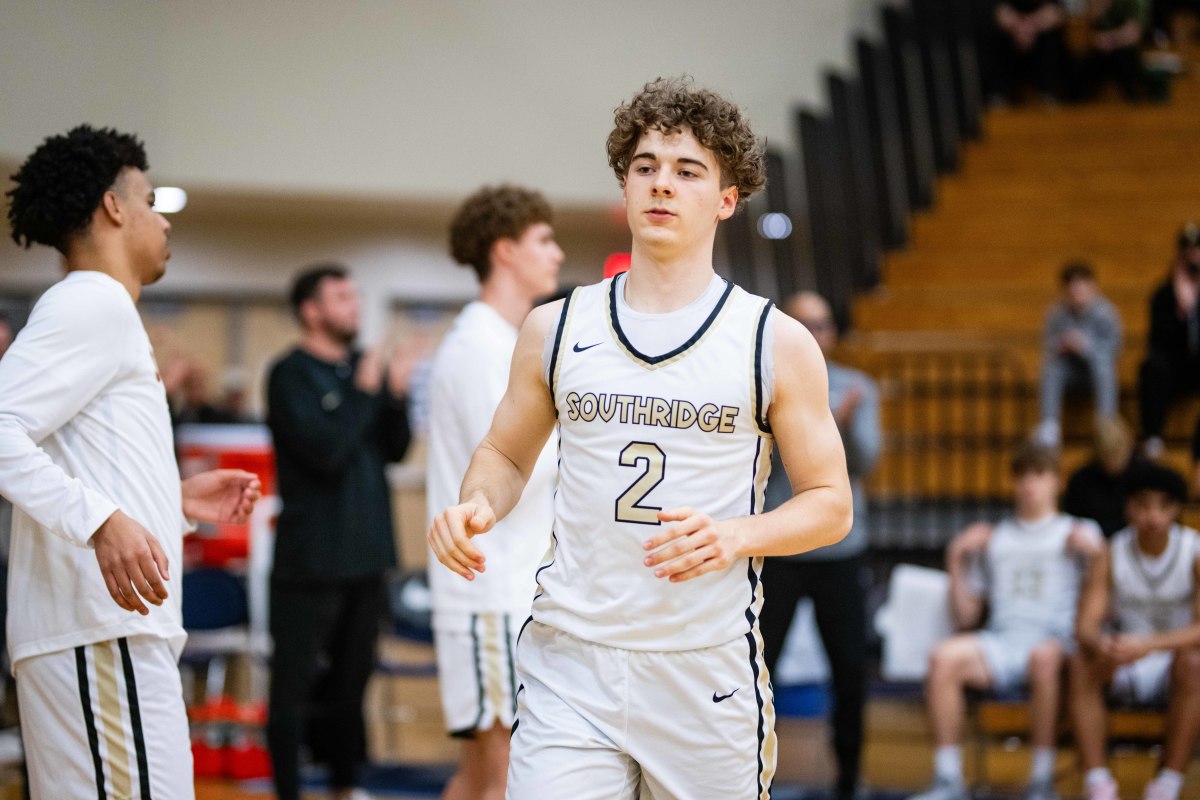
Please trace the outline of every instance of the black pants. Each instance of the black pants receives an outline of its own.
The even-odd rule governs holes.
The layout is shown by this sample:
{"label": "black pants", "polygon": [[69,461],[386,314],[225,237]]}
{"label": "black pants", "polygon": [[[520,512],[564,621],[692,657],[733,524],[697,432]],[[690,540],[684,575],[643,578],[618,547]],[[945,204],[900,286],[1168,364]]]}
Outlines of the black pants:
{"label": "black pants", "polygon": [[366,684],[375,667],[377,635],[388,606],[382,574],[354,581],[331,583],[271,582],[270,627],[274,643],[267,734],[279,800],[299,799],[299,749],[306,736],[306,725],[311,727],[309,738],[316,754],[330,765],[331,785],[335,790],[355,787],[358,766],[365,760],[366,746],[363,699]]}
{"label": "black pants", "polygon": [[987,65],[984,70],[986,91],[990,95],[999,95],[1011,100],[1016,100],[1016,87],[1025,82],[1032,83],[1041,94],[1057,97],[1062,95],[1066,76],[1069,71],[1069,54],[1062,30],[1056,29],[1040,34],[1028,50],[1020,50],[1010,35],[998,28],[993,30],[990,41],[984,43]]}
{"label": "black pants", "polygon": [[1142,64],[1140,47],[1134,46],[1106,52],[1093,51],[1084,58],[1079,70],[1080,93],[1083,99],[1091,99],[1097,95],[1102,84],[1108,80],[1115,80],[1124,98],[1129,101],[1137,101],[1143,99],[1146,93],[1145,73]]}
{"label": "black pants", "polygon": [[825,561],[798,561],[775,558],[767,558],[763,570],[764,603],[760,623],[768,669],[774,671],[799,600],[806,596],[813,600],[816,622],[829,662],[833,692],[832,728],[834,749],[838,764],[837,797],[852,797],[858,783],[866,684],[866,649],[867,625],[861,557],[855,557]]}
{"label": "black pants", "polygon": [[1170,405],[1175,398],[1200,389],[1200,362],[1183,359],[1174,359],[1160,352],[1151,351],[1140,367],[1138,388],[1140,405],[1142,433],[1143,437],[1161,437]]}

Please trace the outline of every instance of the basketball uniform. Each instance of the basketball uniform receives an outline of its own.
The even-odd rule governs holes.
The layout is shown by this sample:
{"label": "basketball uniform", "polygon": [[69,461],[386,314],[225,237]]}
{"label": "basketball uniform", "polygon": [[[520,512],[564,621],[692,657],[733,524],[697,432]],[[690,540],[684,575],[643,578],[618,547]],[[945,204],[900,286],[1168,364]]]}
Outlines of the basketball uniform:
{"label": "basketball uniform", "polygon": [[[1157,557],[1148,556],[1139,549],[1135,530],[1127,528],[1114,535],[1111,546],[1111,568],[1112,606],[1118,631],[1133,635],[1152,635],[1186,627],[1192,624],[1195,592],[1194,567],[1198,555],[1196,531],[1180,525],[1173,525],[1165,551]],[[1174,651],[1153,652],[1135,662],[1118,667],[1110,689],[1114,696],[1130,702],[1149,703],[1166,699],[1170,669]]]}
{"label": "basketball uniform", "polygon": [[983,565],[990,617],[986,628],[977,636],[996,690],[1008,690],[1025,684],[1030,654],[1040,643],[1051,639],[1060,642],[1069,652],[1072,646],[1076,605],[1082,580],[1082,567],[1078,558],[1068,551],[1067,542],[1072,530],[1082,523],[1096,538],[1101,535],[1094,523],[1059,513],[1030,523],[1010,517],[998,523],[992,532]]}
{"label": "basketball uniform", "polygon": [[[486,534],[472,540],[487,559],[488,569],[468,582],[431,557],[428,565],[439,680],[445,726],[451,736],[470,737],[496,723],[511,728],[515,711],[514,647],[520,628],[529,615],[535,588],[534,574],[549,546],[553,515],[556,443],[553,436],[539,457],[518,505]],[[458,503],[460,486],[476,447],[484,437],[507,386],[518,331],[487,303],[476,301],[466,306],[439,347],[431,376],[427,507],[430,519],[444,508]]]}
{"label": "basketball uniform", "polygon": [[[642,314],[624,304],[625,275],[572,292],[548,341],[547,382],[559,418],[559,475],[551,553],[537,572],[538,590],[517,647],[518,715],[512,742],[508,794],[514,800],[556,797],[601,800],[637,797],[640,791],[660,800],[701,797],[768,798],[775,765],[772,698],[758,628],[761,559],[739,559],[727,569],[677,584],[653,576],[641,543],[661,530],[656,512],[688,505],[719,520],[760,512],[773,443],[766,417],[770,401],[771,304],[715,276],[700,299],[669,314]],[[677,346],[665,351],[660,343],[673,339]]]}

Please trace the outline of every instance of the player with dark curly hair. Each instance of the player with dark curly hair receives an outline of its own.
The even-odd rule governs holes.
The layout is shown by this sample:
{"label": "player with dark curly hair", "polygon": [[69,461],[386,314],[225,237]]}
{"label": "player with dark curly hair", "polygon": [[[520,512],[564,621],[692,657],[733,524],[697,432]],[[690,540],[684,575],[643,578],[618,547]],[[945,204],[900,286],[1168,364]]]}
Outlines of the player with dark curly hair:
{"label": "player with dark curly hair", "polygon": [[[515,507],[549,435],[558,428],[558,476],[550,550],[538,572],[531,617],[521,629],[516,652],[517,701],[507,789],[510,800],[628,800],[645,791],[656,798],[768,798],[776,763],[772,697],[758,621],[764,593],[759,578],[763,557],[808,551],[839,541],[851,527],[852,507],[844,451],[830,408],[824,360],[814,339],[802,326],[714,273],[713,246],[718,224],[732,216],[746,196],[763,187],[762,148],[740,108],[684,79],[659,79],[617,109],[608,151],[622,191],[633,244],[630,270],[530,312],[517,341],[508,388],[462,482],[458,501],[435,517],[428,539],[441,565],[473,582],[493,563],[471,538],[487,533]],[[795,496],[772,511],[760,514],[773,448],[778,444]]]}
{"label": "player with dark curly hair", "polygon": [[[480,280],[480,298],[465,307],[440,345],[430,377],[429,455],[427,501],[430,517],[457,501],[460,481],[504,394],[519,327],[537,300],[553,295],[563,254],[555,241],[550,206],[539,192],[504,184],[478,190],[463,202],[450,225],[450,251],[455,260],[474,269]],[[476,581],[466,583],[431,559],[429,578],[444,718],[450,735],[464,740],[458,770],[446,788],[443,800],[501,800],[504,796],[516,690],[513,646],[521,625],[528,616],[535,571],[548,546],[553,517],[554,445],[544,447],[519,504],[481,545],[491,568]]]}
{"label": "player with dark curly hair", "polygon": [[34,798],[88,797],[193,798],[190,743],[177,663],[184,639],[179,591],[166,590],[171,568],[180,569],[187,519],[245,523],[260,493],[257,477],[238,470],[217,470],[180,482],[164,388],[135,305],[142,288],[165,273],[170,225],[156,210],[143,147],[134,136],[84,125],[46,140],[15,173],[8,216],[16,243],[54,246],[65,256],[67,275],[40,298],[0,365],[0,493],[14,505],[9,574],[8,644],[18,689],[31,793]]}

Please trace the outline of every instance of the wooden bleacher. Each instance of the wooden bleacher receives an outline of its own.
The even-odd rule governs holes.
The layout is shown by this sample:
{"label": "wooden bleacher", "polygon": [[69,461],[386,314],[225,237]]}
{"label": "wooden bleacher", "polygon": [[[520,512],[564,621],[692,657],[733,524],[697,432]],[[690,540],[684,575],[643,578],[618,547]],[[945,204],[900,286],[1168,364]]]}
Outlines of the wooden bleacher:
{"label": "wooden bleacher", "polygon": [[[1079,258],[1093,263],[1103,290],[1123,315],[1126,344],[1119,364],[1123,414],[1136,426],[1136,374],[1145,349],[1148,297],[1166,275],[1181,222],[1200,219],[1200,146],[1200,49],[1193,42],[1182,51],[1188,71],[1175,79],[1169,104],[1130,106],[1114,98],[1091,105],[1047,108],[1037,105],[989,111],[983,138],[965,148],[960,172],[939,180],[936,207],[914,219],[909,248],[886,257],[881,288],[856,300],[853,310],[855,330],[844,345],[845,359],[873,370],[898,353],[971,349],[1002,352],[1018,361],[1028,383],[1026,420],[1036,422],[1041,327],[1047,308],[1058,292],[1058,273],[1065,262]],[[1199,404],[1192,404],[1174,413],[1168,427],[1168,463],[1180,469],[1189,467],[1187,443]],[[1065,466],[1071,469],[1087,458],[1089,419],[1078,425],[1066,418]],[[939,489],[952,496],[962,488],[952,483]]]}

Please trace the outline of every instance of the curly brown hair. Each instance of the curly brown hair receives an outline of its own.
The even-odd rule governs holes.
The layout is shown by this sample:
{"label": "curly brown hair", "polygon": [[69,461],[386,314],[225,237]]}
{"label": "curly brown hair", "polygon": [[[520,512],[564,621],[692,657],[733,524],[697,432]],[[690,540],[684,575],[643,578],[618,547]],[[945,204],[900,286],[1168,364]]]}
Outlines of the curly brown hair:
{"label": "curly brown hair", "polygon": [[472,266],[481,282],[487,280],[491,270],[490,255],[491,247],[497,240],[506,238],[519,239],[532,224],[552,222],[552,210],[545,198],[537,191],[511,185],[484,186],[466,199],[455,214],[450,227],[450,255],[460,264]]}
{"label": "curly brown hair", "polygon": [[695,88],[689,76],[670,78],[659,78],[646,84],[632,100],[617,107],[614,113],[614,127],[606,142],[609,163],[623,187],[638,140],[648,131],[656,130],[668,135],[688,128],[703,147],[713,152],[720,166],[722,186],[737,185],[739,206],[767,184],[763,141],[756,138],[748,121],[737,106],[709,90]]}

